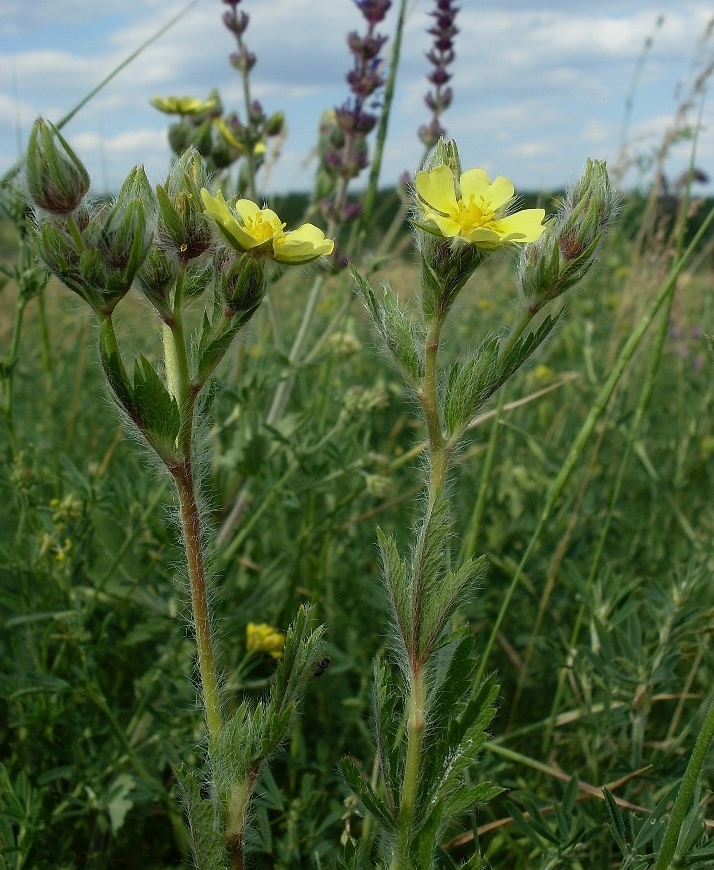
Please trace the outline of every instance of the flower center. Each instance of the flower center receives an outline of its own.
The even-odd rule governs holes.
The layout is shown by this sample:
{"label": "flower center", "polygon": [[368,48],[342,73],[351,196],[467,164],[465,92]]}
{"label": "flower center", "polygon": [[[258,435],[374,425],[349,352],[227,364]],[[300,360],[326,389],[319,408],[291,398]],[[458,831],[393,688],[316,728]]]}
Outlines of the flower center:
{"label": "flower center", "polygon": [[277,226],[264,218],[262,213],[257,214],[247,218],[245,222],[245,229],[255,240],[258,244],[262,244],[275,237],[276,239],[284,234],[282,231],[285,224],[281,224]]}
{"label": "flower center", "polygon": [[451,216],[453,220],[459,224],[465,233],[469,233],[475,229],[491,225],[496,219],[496,214],[490,203],[486,202],[483,196],[476,196],[472,194],[466,199],[458,199],[456,212]]}

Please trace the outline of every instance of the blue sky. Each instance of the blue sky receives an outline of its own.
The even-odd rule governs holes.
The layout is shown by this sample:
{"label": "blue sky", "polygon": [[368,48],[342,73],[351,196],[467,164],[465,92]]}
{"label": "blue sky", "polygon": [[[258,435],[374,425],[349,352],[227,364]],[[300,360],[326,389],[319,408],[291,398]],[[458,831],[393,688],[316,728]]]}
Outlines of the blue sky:
{"label": "blue sky", "polygon": [[[536,0],[506,3],[483,0],[460,0],[453,85],[455,100],[442,121],[457,141],[465,167],[478,165],[513,179],[518,189],[556,188],[575,179],[588,156],[607,160],[613,169],[621,165],[621,142],[626,100],[646,38],[653,40],[637,83],[627,135],[630,157],[648,158],[658,148],[693,80],[714,57],[714,38],[701,42],[713,14],[711,3],[695,0],[586,3]],[[6,0],[0,6],[0,173],[14,162],[36,115],[58,119],[120,61],[182,8],[157,0]],[[225,107],[241,110],[240,82],[226,60],[235,45],[220,21],[225,6],[218,0],[200,0],[185,17],[106,88],[64,130],[87,164],[97,191],[115,191],[133,164],[144,163],[153,182],[166,174],[170,155],[165,136],[167,119],[147,104],[152,95],[206,95],[214,85],[220,89]],[[315,166],[311,156],[321,111],[343,103],[348,93],[344,77],[351,63],[344,39],[349,30],[362,29],[362,18],[351,0],[243,0],[241,6],[251,17],[245,40],[259,58],[252,75],[254,93],[268,112],[284,110],[290,130],[279,160],[261,186],[264,192],[310,189]],[[429,119],[425,103],[430,0],[411,0],[390,136],[380,182],[389,186],[404,170],[413,171],[422,151],[415,130]],[[714,102],[705,101],[696,163],[714,179]],[[689,164],[691,142],[675,145],[666,167],[673,179]],[[637,183],[638,173],[631,168],[623,177],[625,184]],[[394,8],[381,30],[391,32],[396,17]],[[699,104],[688,117],[696,123]],[[714,193],[712,182],[699,191]]]}

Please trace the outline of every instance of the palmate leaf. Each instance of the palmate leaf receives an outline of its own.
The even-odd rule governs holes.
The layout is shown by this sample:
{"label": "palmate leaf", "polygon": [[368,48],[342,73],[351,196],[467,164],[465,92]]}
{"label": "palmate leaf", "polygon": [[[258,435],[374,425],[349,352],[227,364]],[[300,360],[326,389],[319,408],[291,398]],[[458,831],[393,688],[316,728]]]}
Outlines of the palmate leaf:
{"label": "palmate leaf", "polygon": [[223,725],[213,752],[215,782],[218,793],[225,800],[234,784],[244,780],[258,769],[266,759],[276,751],[286,738],[301,698],[303,687],[313,674],[321,657],[322,626],[314,630],[310,623],[310,608],[302,606],[287,632],[282,658],[279,663],[269,697],[251,710],[244,701],[228,722]]}

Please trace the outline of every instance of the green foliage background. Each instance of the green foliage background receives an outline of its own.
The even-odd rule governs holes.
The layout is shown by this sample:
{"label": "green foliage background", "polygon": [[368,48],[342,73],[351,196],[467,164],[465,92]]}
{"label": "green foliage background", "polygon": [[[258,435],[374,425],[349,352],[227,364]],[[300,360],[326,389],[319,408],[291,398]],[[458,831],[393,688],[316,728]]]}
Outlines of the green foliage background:
{"label": "green foliage background", "polygon": [[[15,376],[14,441],[2,430],[0,561],[0,866],[11,868],[161,868],[181,865],[187,848],[174,769],[201,760],[203,727],[192,682],[193,644],[186,630],[188,603],[170,485],[145,449],[132,440],[107,396],[95,355],[95,327],[74,297],[51,284],[46,300],[50,356],[43,358],[39,318],[28,317]],[[560,773],[599,787],[641,771],[611,792],[643,812],[627,811],[635,829],[680,778],[712,685],[711,623],[714,594],[711,571],[713,434],[711,365],[704,340],[713,320],[710,246],[679,285],[651,402],[636,434],[616,501],[612,495],[653,344],[639,351],[546,528],[506,617],[489,669],[497,672],[502,695],[478,776],[509,790],[450,834],[443,867],[470,855],[477,826],[513,817],[516,822],[480,833],[481,847],[494,868],[613,867],[621,860],[604,800],[575,801],[574,786],[558,785]],[[349,837],[371,834],[336,767],[346,755],[368,779],[372,774],[371,698],[373,657],[386,647],[387,601],[380,582],[375,525],[405,544],[418,514],[420,425],[398,376],[379,347],[361,304],[353,297],[338,330],[358,341],[331,339],[300,373],[288,412],[273,428],[262,423],[285,364],[262,310],[223,367],[203,437],[205,516],[217,527],[242,482],[249,479],[251,496],[236,544],[212,559],[213,593],[223,670],[233,703],[266,695],[276,663],[245,651],[245,627],[250,620],[285,629],[302,603],[310,602],[325,625],[329,669],[313,682],[289,741],[260,781],[249,834],[250,865],[257,868],[332,868]],[[665,248],[636,247],[638,203],[634,202],[597,266],[570,300],[562,324],[531,366],[509,383],[503,411],[475,427],[450,479],[459,542],[490,555],[488,572],[463,619],[482,648],[543,505],[544,497],[622,343],[664,275]],[[505,256],[490,259],[458,300],[446,334],[445,354],[454,358],[512,319],[512,260]],[[309,278],[303,273],[280,285],[272,300],[283,335],[295,334]],[[382,266],[374,279],[390,279],[407,305],[418,280],[404,233],[404,254]],[[118,332],[136,337],[136,353],[156,353],[141,337],[150,313],[133,297],[122,304]],[[320,307],[316,336],[355,289],[347,271],[332,277]],[[475,527],[486,450],[494,425],[497,429],[483,523]],[[6,346],[15,294],[11,284],[0,295],[0,339]],[[588,579],[608,514],[612,522],[594,578]],[[2,226],[3,256],[13,259],[11,234]],[[582,625],[575,654],[569,648],[574,625]]]}

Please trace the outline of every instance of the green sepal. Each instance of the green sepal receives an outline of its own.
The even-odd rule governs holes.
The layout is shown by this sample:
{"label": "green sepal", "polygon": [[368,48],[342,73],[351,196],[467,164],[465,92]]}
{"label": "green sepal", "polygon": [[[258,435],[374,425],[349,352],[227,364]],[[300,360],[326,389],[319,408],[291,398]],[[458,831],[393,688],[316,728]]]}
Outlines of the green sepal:
{"label": "green sepal", "polygon": [[183,223],[177,210],[161,184],[156,185],[156,193],[159,209],[159,218],[162,230],[171,241],[178,239],[180,244],[183,237]]}
{"label": "green sepal", "polygon": [[191,840],[195,870],[228,870],[229,864],[222,834],[222,824],[213,802],[201,797],[200,786],[194,773],[184,767],[175,770],[180,792],[180,799],[187,817]]}
{"label": "green sepal", "polygon": [[146,357],[141,354],[135,362],[133,395],[135,412],[142,430],[154,441],[163,443],[168,449],[173,449],[181,427],[181,415],[176,400],[169,392],[159,375]]}

